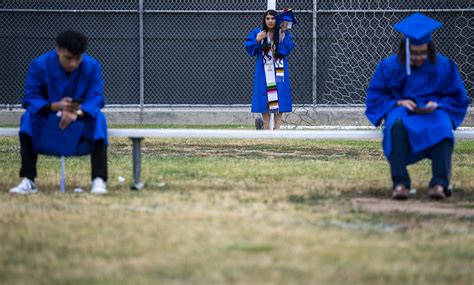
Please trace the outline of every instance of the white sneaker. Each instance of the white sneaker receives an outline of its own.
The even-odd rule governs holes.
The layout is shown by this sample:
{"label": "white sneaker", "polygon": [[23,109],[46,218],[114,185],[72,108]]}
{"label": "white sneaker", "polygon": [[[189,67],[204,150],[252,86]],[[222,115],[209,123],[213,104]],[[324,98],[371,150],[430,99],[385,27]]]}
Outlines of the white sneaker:
{"label": "white sneaker", "polygon": [[38,191],[34,182],[26,177],[21,180],[21,182],[15,187],[10,189],[9,192],[10,194],[14,194],[23,195],[36,193]]}
{"label": "white sneaker", "polygon": [[92,185],[91,194],[105,194],[107,193],[106,184],[102,178],[98,177],[97,177],[92,181]]}

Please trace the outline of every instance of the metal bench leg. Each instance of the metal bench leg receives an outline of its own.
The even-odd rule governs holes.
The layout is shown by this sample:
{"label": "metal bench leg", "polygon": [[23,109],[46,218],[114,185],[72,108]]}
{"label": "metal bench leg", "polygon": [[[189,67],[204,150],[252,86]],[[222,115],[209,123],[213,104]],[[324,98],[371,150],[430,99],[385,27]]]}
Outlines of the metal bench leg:
{"label": "metal bench leg", "polygon": [[141,142],[144,138],[129,138],[132,140],[133,146],[133,171],[134,183],[131,187],[132,190],[134,190],[138,191],[144,188],[144,183],[140,182],[141,170]]}

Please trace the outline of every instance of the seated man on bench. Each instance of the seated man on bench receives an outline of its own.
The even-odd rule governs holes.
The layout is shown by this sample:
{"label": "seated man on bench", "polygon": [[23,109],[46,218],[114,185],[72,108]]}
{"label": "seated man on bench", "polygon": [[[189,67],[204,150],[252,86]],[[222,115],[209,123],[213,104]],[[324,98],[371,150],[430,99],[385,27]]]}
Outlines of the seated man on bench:
{"label": "seated man on bench", "polygon": [[91,155],[92,175],[92,194],[102,194],[107,193],[106,185],[107,177],[107,129],[106,118],[99,110],[104,106],[103,85],[100,63],[85,53],[87,45],[87,38],[81,33],[69,30],[60,33],[56,40],[56,48],[33,60],[29,68],[26,79],[25,94],[21,105],[26,109],[21,118],[20,129],[21,161],[20,176],[22,181],[8,192],[12,194],[28,194],[37,192],[35,181],[37,174],[36,165],[38,154],[61,156]]}

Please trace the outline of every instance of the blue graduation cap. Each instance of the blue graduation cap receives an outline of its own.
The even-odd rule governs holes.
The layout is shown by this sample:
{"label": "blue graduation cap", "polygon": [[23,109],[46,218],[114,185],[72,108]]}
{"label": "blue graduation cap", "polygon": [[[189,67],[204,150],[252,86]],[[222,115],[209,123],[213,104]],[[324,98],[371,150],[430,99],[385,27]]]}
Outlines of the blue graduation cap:
{"label": "blue graduation cap", "polygon": [[292,25],[297,23],[296,18],[291,9],[285,9],[284,11],[280,13],[275,16],[277,26],[279,26],[284,22],[288,22],[288,24],[287,28],[290,29],[291,29]]}
{"label": "blue graduation cap", "polygon": [[443,24],[423,14],[419,13],[414,13],[394,25],[394,29],[403,34],[405,38],[406,44],[406,62],[407,74],[410,75],[411,74],[410,63],[410,45],[422,45],[428,43],[432,41],[431,33],[442,26]]}

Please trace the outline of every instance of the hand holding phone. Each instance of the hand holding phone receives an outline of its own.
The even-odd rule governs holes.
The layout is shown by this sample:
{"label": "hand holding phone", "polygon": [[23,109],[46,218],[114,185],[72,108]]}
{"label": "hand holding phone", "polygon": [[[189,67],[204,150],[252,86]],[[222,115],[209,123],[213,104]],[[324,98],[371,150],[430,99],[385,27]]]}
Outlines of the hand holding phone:
{"label": "hand holding phone", "polygon": [[414,110],[414,112],[418,114],[427,114],[432,113],[437,107],[438,109],[438,105],[436,102],[430,101],[425,105],[426,106],[422,108],[416,107]]}
{"label": "hand holding phone", "polygon": [[433,109],[425,107],[421,108],[417,107],[415,107],[413,111],[414,113],[421,114],[427,114],[432,112],[433,110]]}
{"label": "hand holding phone", "polygon": [[72,111],[75,112],[80,109],[80,107],[84,100],[83,98],[74,98],[76,99],[72,99],[71,104],[72,102]]}

